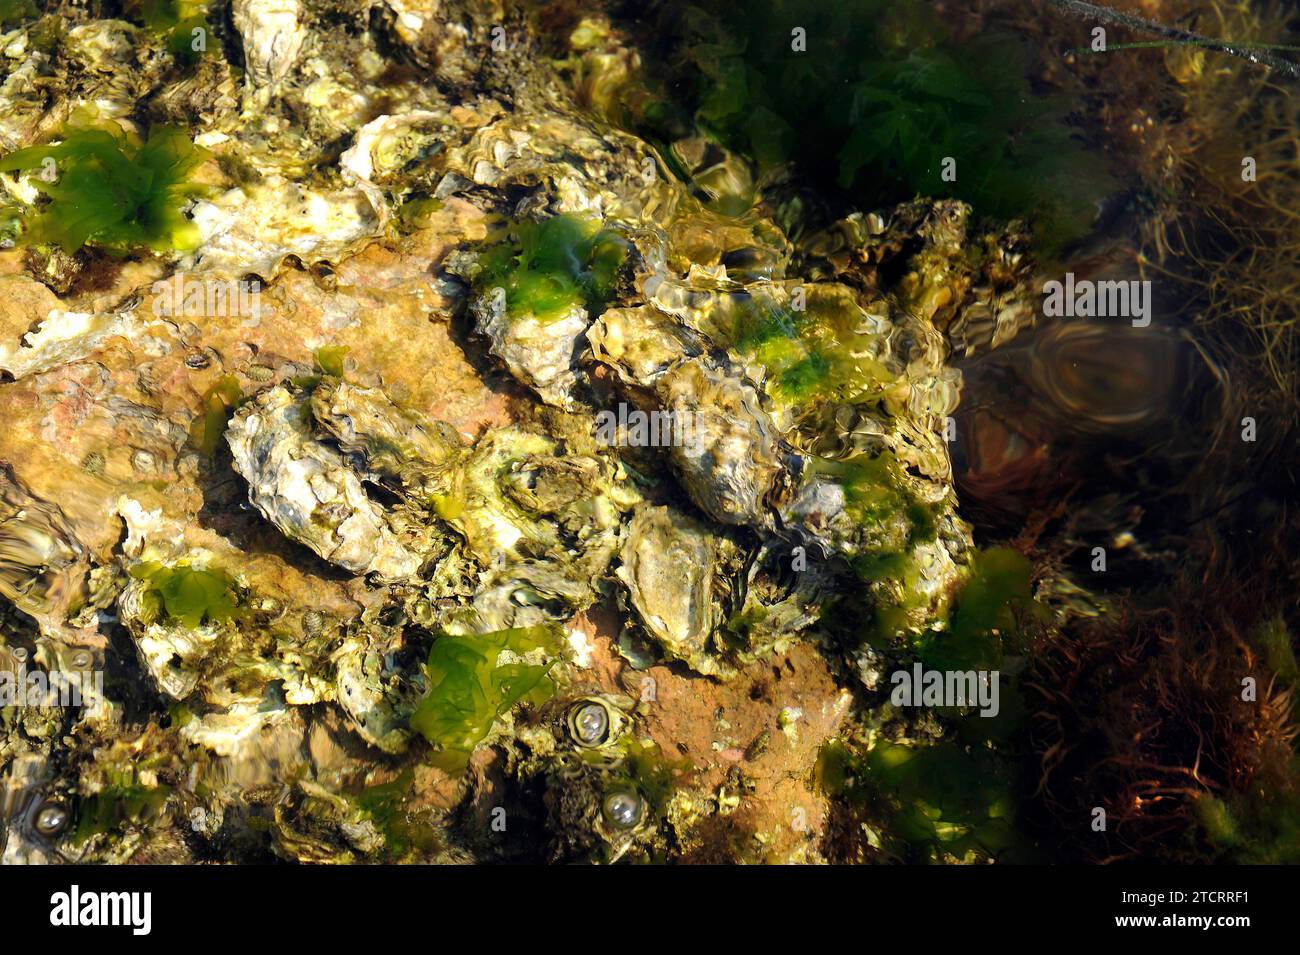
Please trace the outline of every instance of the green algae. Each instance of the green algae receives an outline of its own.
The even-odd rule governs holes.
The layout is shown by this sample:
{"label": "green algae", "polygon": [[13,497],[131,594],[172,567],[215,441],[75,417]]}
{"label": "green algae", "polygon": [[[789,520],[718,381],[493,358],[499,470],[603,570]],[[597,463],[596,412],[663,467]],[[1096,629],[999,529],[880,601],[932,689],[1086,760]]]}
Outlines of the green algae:
{"label": "green algae", "polygon": [[33,0],[0,0],[0,28],[8,29],[26,20],[39,16],[39,12]]}
{"label": "green algae", "polygon": [[331,346],[323,346],[317,349],[314,354],[315,361],[323,373],[332,377],[343,378],[345,374],[345,361],[350,348],[345,345],[335,345]]}
{"label": "green algae", "polygon": [[523,221],[510,224],[503,240],[482,255],[482,271],[477,282],[480,290],[504,289],[508,315],[514,317],[531,315],[542,323],[558,320],[575,305],[583,305],[592,316],[602,309],[614,289],[628,254],[628,243],[614,231],[603,228],[598,220],[572,215],[561,215],[539,222]]}
{"label": "green algae", "polygon": [[[138,20],[152,33],[161,39],[166,50],[182,62],[193,63],[206,47],[207,15],[208,3],[204,0],[128,0],[125,11],[128,16]],[[197,40],[195,30],[205,31],[200,44]]]}
{"label": "green algae", "polygon": [[426,667],[430,688],[412,716],[409,724],[433,745],[432,764],[450,773],[463,772],[475,747],[487,737],[496,721],[521,702],[542,703],[555,691],[547,676],[554,663],[532,664],[520,662],[497,663],[504,650],[519,656],[538,650],[558,654],[561,638],[558,626],[536,626],[469,635],[442,635],[433,641]]}
{"label": "green algae", "polygon": [[81,846],[95,835],[118,831],[127,826],[152,824],[162,813],[169,795],[169,789],[164,786],[147,786],[140,782],[141,770],[158,768],[158,760],[146,757],[144,764],[122,769],[109,769],[105,771],[106,783],[100,791],[81,797],[77,810],[77,825],[70,838],[74,845]]}
{"label": "green algae", "polygon": [[623,782],[635,788],[646,800],[653,811],[663,812],[676,789],[677,774],[691,770],[692,765],[688,759],[670,760],[653,740],[628,738],[619,745],[623,756],[620,772]]}
{"label": "green algae", "polygon": [[1004,654],[1022,649],[1018,644],[1024,639],[1022,618],[1041,619],[1046,611],[1033,600],[1031,589],[1032,564],[1026,557],[1009,547],[976,551],[970,562],[970,574],[953,600],[945,628],[928,630],[915,644],[916,651],[926,666],[938,669],[995,669],[1001,666]]}
{"label": "green algae", "polygon": [[1289,784],[1269,789],[1260,786],[1250,793],[1235,793],[1220,797],[1205,792],[1196,798],[1193,807],[1199,833],[1209,845],[1219,863],[1241,864],[1292,865],[1300,863],[1300,788],[1295,781],[1300,779],[1300,756],[1292,760]]}
{"label": "green algae", "polygon": [[409,233],[429,226],[431,216],[443,208],[444,203],[439,199],[431,197],[409,199],[402,203],[398,211],[398,219],[403,231]]}
{"label": "green algae", "polygon": [[180,626],[193,629],[205,623],[225,623],[234,618],[237,612],[237,603],[230,581],[218,571],[192,567],[183,563],[168,566],[158,562],[143,562],[130,568],[131,577],[148,582],[149,588],[144,599],[154,618],[165,618]]}
{"label": "green algae", "polygon": [[[722,0],[674,4],[660,27],[674,36],[666,66],[697,126],[726,147],[752,157],[762,171],[791,162],[813,181],[836,183],[858,205],[889,204],[918,195],[964,199],[981,215],[1031,219],[1043,250],[1050,255],[1087,233],[1095,216],[1097,203],[1112,186],[1100,154],[1088,148],[1070,123],[1070,102],[1041,94],[1030,84],[1026,45],[1017,37],[990,31],[958,44],[927,0],[865,0],[852,4],[824,4],[803,0],[765,0],[739,5]],[[803,29],[806,50],[793,49],[793,29]]]}
{"label": "green algae", "polygon": [[1297,664],[1290,633],[1282,616],[1278,614],[1266,620],[1256,628],[1252,635],[1253,641],[1263,652],[1268,667],[1278,678],[1290,683],[1296,683],[1300,678],[1300,668]]}
{"label": "green algae", "polygon": [[879,834],[881,849],[910,863],[942,862],[947,855],[959,859],[994,859],[1004,862],[1029,862],[1037,856],[1033,845],[1017,827],[1014,766],[1006,757],[986,747],[967,746],[951,741],[928,744],[899,743],[880,740],[864,750],[841,739],[831,739],[819,751],[812,777],[814,787],[829,798],[845,801],[866,815]]}
{"label": "green algae", "polygon": [[813,457],[811,465],[812,472],[834,477],[844,491],[847,511],[857,522],[865,524],[880,524],[902,515],[907,521],[908,530],[903,550],[875,553],[868,560],[885,560],[908,552],[917,545],[934,540],[937,533],[937,507],[923,502],[908,490],[897,458],[891,451],[883,450],[875,455],[864,455],[842,460]]}
{"label": "green algae", "polygon": [[200,237],[197,226],[183,215],[187,202],[206,190],[189,179],[196,168],[209,157],[207,151],[193,145],[185,132],[177,127],[156,126],[142,145],[116,127],[71,130],[59,144],[29,147],[0,158],[0,171],[32,172],[31,183],[50,199],[47,205],[26,215],[24,241],[33,245],[59,245],[68,255],[89,244],[122,254],[144,246],[159,251],[189,251],[198,246]]}
{"label": "green algae", "polygon": [[219,447],[227,427],[230,414],[242,397],[242,390],[237,379],[228,375],[222,377],[205,392],[202,398],[203,413],[193,421],[190,433],[191,441],[204,457],[211,458]]}
{"label": "green algae", "polygon": [[897,457],[887,449],[875,455],[864,455],[844,460],[810,458],[813,472],[834,478],[844,491],[846,511],[857,523],[867,527],[898,528],[883,541],[851,559],[849,563],[860,579],[870,582],[893,580],[901,584],[901,599],[890,607],[880,606],[876,612],[878,631],[886,633],[902,628],[910,610],[922,605],[926,600],[920,589],[921,572],[914,555],[915,547],[937,539],[939,506],[923,502],[907,489]]}
{"label": "green algae", "polygon": [[764,296],[746,296],[737,301],[728,328],[722,329],[721,339],[740,354],[762,364],[768,371],[767,392],[779,405],[804,406],[817,402],[863,403],[878,399],[882,392],[898,380],[881,362],[866,356],[858,345],[860,312],[843,297],[814,288],[807,291],[806,307],[794,309]]}
{"label": "green algae", "polygon": [[85,798],[80,803],[77,827],[72,837],[74,845],[81,846],[94,835],[115,831],[129,824],[145,824],[159,817],[169,793],[163,788],[148,788],[134,784],[133,786],[115,787]]}
{"label": "green algae", "polygon": [[437,828],[427,819],[417,819],[405,809],[407,798],[411,793],[414,781],[413,769],[408,768],[390,782],[367,787],[351,800],[362,816],[370,821],[384,837],[386,847],[394,858],[400,858],[413,851],[426,854],[437,849],[440,844]]}

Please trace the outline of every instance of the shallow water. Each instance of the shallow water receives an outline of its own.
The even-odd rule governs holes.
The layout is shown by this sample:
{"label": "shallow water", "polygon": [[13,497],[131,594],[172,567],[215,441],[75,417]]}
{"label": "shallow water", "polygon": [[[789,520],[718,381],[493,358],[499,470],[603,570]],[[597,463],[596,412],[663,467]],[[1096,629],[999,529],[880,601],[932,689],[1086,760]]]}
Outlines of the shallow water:
{"label": "shallow water", "polygon": [[1141,23],[1097,25],[1068,4],[938,2],[562,4],[238,2],[142,4],[101,1],[2,6],[0,365],[0,647],[10,670],[96,671],[105,692],[75,707],[5,706],[6,862],[1295,862],[1296,428],[1294,108],[1287,70],[1165,35],[1155,24],[1185,24],[1237,47],[1294,40],[1290,16],[1273,4],[1144,3]]}

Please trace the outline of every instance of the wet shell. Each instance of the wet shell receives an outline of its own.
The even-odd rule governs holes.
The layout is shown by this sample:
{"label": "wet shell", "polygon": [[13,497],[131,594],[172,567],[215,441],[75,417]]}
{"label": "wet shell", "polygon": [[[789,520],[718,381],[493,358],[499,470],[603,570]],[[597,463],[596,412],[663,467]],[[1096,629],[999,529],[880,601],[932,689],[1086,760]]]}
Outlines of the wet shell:
{"label": "wet shell", "polygon": [[373,573],[388,580],[411,576],[420,566],[420,558],[399,540],[381,508],[368,497],[357,474],[348,468],[341,454],[316,438],[312,433],[309,398],[281,386],[265,391],[238,411],[226,434],[233,455],[235,468],[249,483],[249,501],[286,536],[305,545],[324,558],[356,574]]}
{"label": "wet shell", "polygon": [[249,81],[254,88],[261,89],[274,86],[287,76],[297,61],[308,35],[300,21],[302,8],[297,0],[234,0],[232,11],[233,22],[241,37]]}
{"label": "wet shell", "polygon": [[477,330],[490,340],[490,352],[504,363],[515,378],[535,391],[543,402],[569,411],[579,406],[572,394],[578,381],[574,363],[589,325],[587,311],[576,304],[557,319],[543,323],[530,314],[511,316],[503,305],[503,297],[490,292],[477,299],[473,306]]}
{"label": "wet shell", "polygon": [[627,589],[629,603],[640,625],[670,658],[683,660],[704,674],[725,674],[729,670],[710,653],[710,637],[723,616],[715,595],[717,551],[717,540],[703,525],[677,510],[664,506],[640,506],[629,526],[621,555],[622,565],[616,573]]}
{"label": "wet shell", "polygon": [[724,524],[767,528],[773,523],[768,503],[789,482],[786,466],[792,459],[763,406],[757,389],[725,363],[702,357],[677,364],[660,378],[656,389],[663,406],[689,425],[689,438],[671,448],[671,462],[694,502],[710,516]]}

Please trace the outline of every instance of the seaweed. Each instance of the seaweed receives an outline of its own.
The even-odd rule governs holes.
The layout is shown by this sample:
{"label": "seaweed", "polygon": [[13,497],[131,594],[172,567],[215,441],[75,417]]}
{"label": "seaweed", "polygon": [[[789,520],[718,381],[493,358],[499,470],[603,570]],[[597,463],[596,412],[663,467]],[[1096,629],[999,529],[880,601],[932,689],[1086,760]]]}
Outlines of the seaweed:
{"label": "seaweed", "polygon": [[947,741],[931,744],[907,744],[880,740],[864,750],[841,740],[831,740],[820,750],[814,772],[814,784],[823,793],[850,806],[879,830],[882,850],[911,862],[941,862],[947,857],[963,860],[996,858],[1000,861],[1031,861],[1037,853],[1033,845],[1017,827],[1013,764],[994,750]]}
{"label": "seaweed", "polygon": [[[978,214],[1006,219],[1030,218],[1041,250],[1051,256],[1089,232],[1099,201],[1113,186],[1100,155],[1088,149],[1069,123],[1069,104],[1036,91],[1027,80],[1024,43],[1016,36],[988,34],[958,44],[926,0],[868,0],[850,5],[764,0],[742,6],[705,0],[677,10],[675,70],[699,126],[722,144],[753,157],[762,171],[792,162],[811,180],[833,180],[857,202],[888,204],[920,195],[957,198],[971,203]],[[792,30],[805,30],[807,50],[792,50]],[[946,158],[956,160],[955,176],[944,176]]]}
{"label": "seaweed", "polygon": [[934,669],[957,670],[972,668],[991,669],[1000,667],[1004,653],[1020,649],[1015,642],[1023,637],[1022,616],[1046,613],[1033,600],[1031,589],[1032,564],[1026,557],[1011,548],[992,548],[975,552],[970,563],[970,574],[954,598],[945,629],[927,631],[917,643],[916,649],[923,662]]}
{"label": "seaweed", "polygon": [[190,437],[193,444],[205,458],[211,458],[219,447],[227,426],[230,414],[243,395],[237,378],[227,375],[222,377],[205,392],[202,400],[203,414],[195,419],[191,427]]}
{"label": "seaweed", "polygon": [[0,0],[0,28],[8,29],[26,20],[39,16],[39,12],[33,0]]}
{"label": "seaweed", "polygon": [[511,224],[503,241],[483,254],[478,285],[482,289],[504,288],[508,314],[517,317],[530,314],[543,323],[556,320],[575,305],[582,305],[592,314],[599,311],[612,293],[628,253],[628,243],[614,231],[602,228],[598,220],[565,214],[539,222],[523,221]]}
{"label": "seaweed", "polygon": [[882,363],[862,353],[871,336],[858,328],[859,312],[838,297],[813,288],[802,309],[791,308],[757,294],[739,300],[733,320],[723,337],[735,350],[763,364],[768,371],[767,391],[781,404],[804,405],[817,401],[859,403],[878,399],[882,391],[897,379]]}
{"label": "seaweed", "polygon": [[189,177],[208,156],[208,151],[193,145],[184,131],[176,127],[156,126],[142,145],[116,126],[73,130],[59,144],[27,147],[0,159],[0,171],[33,171],[32,183],[51,200],[43,208],[30,210],[25,218],[24,242],[33,245],[58,245],[68,255],[89,244],[120,254],[141,247],[162,251],[188,251],[199,246],[199,230],[183,213],[188,200],[206,191]]}
{"label": "seaweed", "polygon": [[441,635],[432,643],[426,667],[430,689],[410,719],[410,725],[434,745],[432,764],[450,773],[463,772],[475,747],[489,735],[495,722],[520,702],[542,703],[552,695],[553,687],[546,677],[554,663],[532,664],[517,662],[498,663],[504,650],[519,656],[537,650],[556,653],[559,643],[559,630],[552,626],[535,626],[471,635]]}
{"label": "seaweed", "polygon": [[413,786],[414,778],[413,770],[408,768],[390,782],[366,787],[352,801],[363,817],[371,822],[384,837],[385,844],[392,856],[399,859],[413,850],[426,854],[440,847],[439,831],[425,819],[414,819],[404,806]]}
{"label": "seaweed", "polygon": [[141,22],[149,31],[162,40],[166,50],[183,63],[192,64],[206,47],[206,39],[196,48],[195,30],[207,31],[207,4],[205,0],[128,0],[125,13]]}
{"label": "seaweed", "polygon": [[149,587],[145,600],[154,618],[165,617],[186,628],[193,629],[204,623],[223,623],[235,618],[237,605],[230,583],[225,576],[214,570],[195,568],[183,563],[170,566],[157,562],[141,562],[130,569],[131,576],[147,582]]}

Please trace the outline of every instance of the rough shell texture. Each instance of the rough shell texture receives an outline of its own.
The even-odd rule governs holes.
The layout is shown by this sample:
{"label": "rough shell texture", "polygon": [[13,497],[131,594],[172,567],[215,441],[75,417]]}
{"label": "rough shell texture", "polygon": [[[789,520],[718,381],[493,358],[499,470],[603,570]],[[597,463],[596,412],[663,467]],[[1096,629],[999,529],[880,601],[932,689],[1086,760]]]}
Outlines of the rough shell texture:
{"label": "rough shell texture", "polygon": [[381,507],[369,498],[357,474],[348,468],[341,454],[313,436],[309,397],[294,394],[290,388],[282,386],[265,391],[236,414],[226,435],[238,471],[249,483],[249,501],[285,535],[307,546],[325,559],[357,574],[374,573],[387,580],[411,576],[420,566],[420,557],[406,548],[390,525]]}

